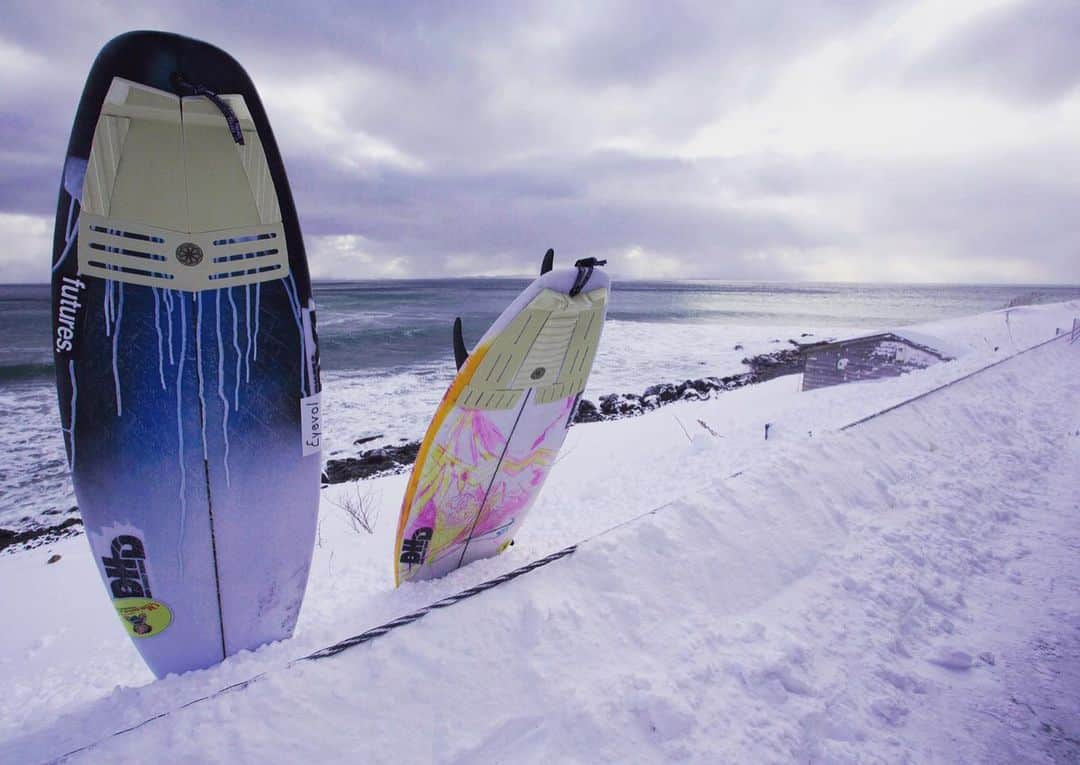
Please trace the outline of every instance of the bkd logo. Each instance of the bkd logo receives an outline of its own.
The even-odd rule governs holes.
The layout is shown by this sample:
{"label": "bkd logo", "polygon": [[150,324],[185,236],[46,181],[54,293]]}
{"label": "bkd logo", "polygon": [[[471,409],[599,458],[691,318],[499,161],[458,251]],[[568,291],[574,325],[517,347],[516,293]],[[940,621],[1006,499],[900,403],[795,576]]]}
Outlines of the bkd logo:
{"label": "bkd logo", "polygon": [[110,548],[111,556],[102,558],[106,576],[109,580],[113,598],[124,598],[133,597],[152,598],[151,589],[147,572],[145,548],[141,539],[132,535],[119,535],[113,539]]}
{"label": "bkd logo", "polygon": [[404,564],[417,565],[422,564],[425,559],[429,542],[433,535],[433,529],[429,527],[423,527],[416,530],[410,539],[404,540],[399,561]]}

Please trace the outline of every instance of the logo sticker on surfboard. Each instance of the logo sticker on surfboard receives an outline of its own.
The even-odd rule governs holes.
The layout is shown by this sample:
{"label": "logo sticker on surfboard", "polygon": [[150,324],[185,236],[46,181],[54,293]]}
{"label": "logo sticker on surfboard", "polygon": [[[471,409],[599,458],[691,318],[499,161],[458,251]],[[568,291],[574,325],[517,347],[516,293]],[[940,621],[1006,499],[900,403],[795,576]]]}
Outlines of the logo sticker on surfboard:
{"label": "logo sticker on surfboard", "polygon": [[319,392],[301,399],[301,408],[302,428],[301,432],[302,440],[302,453],[304,457],[321,452],[321,424],[322,418]]}
{"label": "logo sticker on surfboard", "polygon": [[139,531],[131,528],[116,527],[109,548],[109,554],[101,557],[104,574],[114,599],[135,597],[142,598],[152,598],[150,578],[145,547]]}
{"label": "logo sticker on surfboard", "polygon": [[148,598],[131,597],[114,599],[113,604],[122,621],[127,632],[134,638],[145,638],[152,637],[164,631],[171,624],[172,618],[171,610],[162,602]]}
{"label": "logo sticker on surfboard", "polygon": [[423,563],[426,557],[429,543],[433,535],[433,530],[430,526],[416,529],[411,538],[403,541],[401,554],[399,559],[401,563],[411,565],[419,565]]}
{"label": "logo sticker on surfboard", "polygon": [[98,540],[109,539],[108,553],[100,558],[102,570],[113,598],[112,602],[128,634],[134,638],[153,637],[167,629],[173,618],[171,610],[167,605],[153,597],[151,572],[143,532],[135,527],[126,524],[107,527],[97,534],[91,534]]}

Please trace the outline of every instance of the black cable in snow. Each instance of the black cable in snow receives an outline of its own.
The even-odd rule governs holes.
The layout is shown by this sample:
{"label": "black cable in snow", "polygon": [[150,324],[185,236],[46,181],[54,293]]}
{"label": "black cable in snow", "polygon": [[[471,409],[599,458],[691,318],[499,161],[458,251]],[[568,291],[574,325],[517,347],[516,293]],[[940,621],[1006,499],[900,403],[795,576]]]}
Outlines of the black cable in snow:
{"label": "black cable in snow", "polygon": [[499,576],[445,598],[418,610],[397,618],[385,624],[344,640],[299,659],[294,663],[325,658],[336,655],[347,649],[373,640],[397,628],[417,621],[435,610],[449,607],[528,573],[536,569],[573,554],[579,547],[575,544]]}

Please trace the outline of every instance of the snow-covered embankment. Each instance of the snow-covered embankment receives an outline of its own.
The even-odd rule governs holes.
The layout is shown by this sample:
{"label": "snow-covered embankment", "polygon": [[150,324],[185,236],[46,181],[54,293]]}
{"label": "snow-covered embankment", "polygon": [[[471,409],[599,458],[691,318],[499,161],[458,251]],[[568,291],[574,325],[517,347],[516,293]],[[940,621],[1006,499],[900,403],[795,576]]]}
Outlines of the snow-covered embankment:
{"label": "snow-covered embankment", "polygon": [[[0,759],[33,761],[65,751],[261,670],[271,673],[246,689],[185,708],[92,750],[98,758],[234,761],[652,761],[683,757],[698,761],[1028,761],[1077,755],[1080,675],[1080,532],[1075,521],[1080,501],[1080,345],[1060,340],[842,434],[834,430],[846,420],[946,379],[948,364],[896,380],[795,395],[792,379],[781,379],[707,402],[679,404],[636,419],[581,427],[515,549],[437,582],[387,592],[381,573],[399,476],[380,479],[387,512],[372,535],[351,535],[327,521],[302,625],[295,640],[231,660],[220,668],[95,697],[92,691],[131,662],[117,636],[74,606],[66,613],[83,642],[106,651],[106,667],[91,665],[46,608],[36,633],[47,635],[18,658],[5,653],[4,668],[20,707],[7,704]],[[665,503],[663,510],[585,543],[574,556],[333,659],[281,669],[284,660],[512,567],[641,511]],[[39,603],[52,598],[41,561],[27,555],[22,570]],[[761,441],[762,414],[778,422],[776,439]],[[44,679],[34,674],[44,656],[54,667]],[[63,549],[77,568],[79,539]],[[689,443],[673,419],[678,416],[693,437]]]}

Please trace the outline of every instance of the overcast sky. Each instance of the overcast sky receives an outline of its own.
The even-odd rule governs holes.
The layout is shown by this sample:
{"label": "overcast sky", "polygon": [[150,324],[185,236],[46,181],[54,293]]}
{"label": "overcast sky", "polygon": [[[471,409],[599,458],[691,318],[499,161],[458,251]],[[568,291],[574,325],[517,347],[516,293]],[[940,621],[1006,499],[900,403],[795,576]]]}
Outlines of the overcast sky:
{"label": "overcast sky", "polygon": [[137,3],[33,1],[5,3],[0,38],[0,282],[46,281],[60,169],[75,107],[94,54],[111,36],[137,27],[176,31],[218,44],[244,64],[263,96],[292,183],[314,275],[319,278],[532,274],[547,246],[555,246],[561,263],[589,255],[608,257],[614,276],[770,280],[1080,283],[1080,3],[1073,0],[937,0],[926,2],[839,0],[738,0],[727,2],[340,2],[298,11],[291,3]]}

